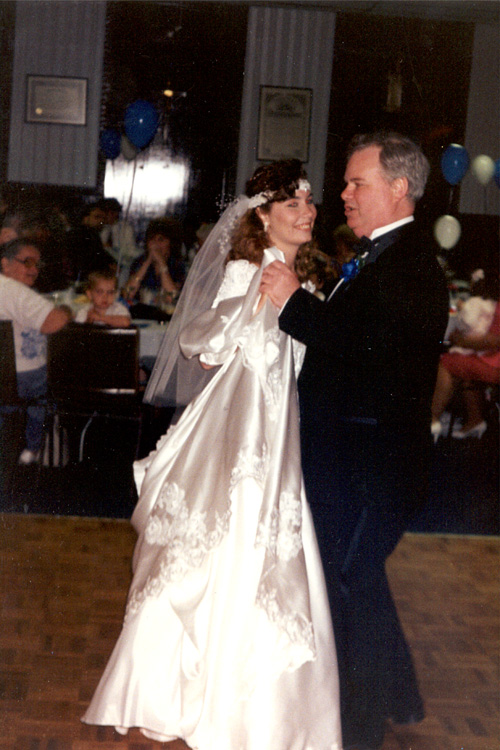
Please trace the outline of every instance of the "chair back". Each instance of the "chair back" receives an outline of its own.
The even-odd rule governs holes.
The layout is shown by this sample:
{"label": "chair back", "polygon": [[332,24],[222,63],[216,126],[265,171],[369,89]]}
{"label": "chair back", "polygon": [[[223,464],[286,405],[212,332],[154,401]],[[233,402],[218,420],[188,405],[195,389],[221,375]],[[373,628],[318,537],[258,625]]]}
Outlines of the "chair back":
{"label": "chair back", "polygon": [[126,402],[127,398],[135,400],[139,389],[139,331],[135,328],[110,328],[89,324],[71,323],[48,337],[48,386],[50,396],[57,401],[64,401],[71,405],[82,404],[92,407],[93,398],[97,404],[111,404],[115,401]]}
{"label": "chair back", "polygon": [[4,406],[19,403],[17,384],[14,339],[12,321],[8,320],[0,320],[0,405]]}

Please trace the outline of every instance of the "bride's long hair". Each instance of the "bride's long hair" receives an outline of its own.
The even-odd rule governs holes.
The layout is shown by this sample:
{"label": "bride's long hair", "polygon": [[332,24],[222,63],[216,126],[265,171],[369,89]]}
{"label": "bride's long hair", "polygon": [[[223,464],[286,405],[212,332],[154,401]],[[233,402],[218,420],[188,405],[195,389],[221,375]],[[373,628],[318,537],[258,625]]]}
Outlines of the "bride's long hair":
{"label": "bride's long hair", "polygon": [[[268,214],[273,203],[286,201],[294,197],[301,181],[307,180],[307,175],[300,161],[296,159],[290,159],[273,162],[259,167],[246,185],[245,193],[247,197],[251,198],[256,195],[268,193],[270,197],[266,202],[258,207],[263,214]],[[264,251],[270,244],[262,221],[258,216],[256,208],[252,208],[245,213],[236,226],[231,239],[231,248],[226,261],[242,259],[260,265],[262,261]],[[309,269],[315,264],[310,262],[318,254],[318,247],[313,239],[299,248],[295,262],[295,270],[301,282],[309,278]]]}

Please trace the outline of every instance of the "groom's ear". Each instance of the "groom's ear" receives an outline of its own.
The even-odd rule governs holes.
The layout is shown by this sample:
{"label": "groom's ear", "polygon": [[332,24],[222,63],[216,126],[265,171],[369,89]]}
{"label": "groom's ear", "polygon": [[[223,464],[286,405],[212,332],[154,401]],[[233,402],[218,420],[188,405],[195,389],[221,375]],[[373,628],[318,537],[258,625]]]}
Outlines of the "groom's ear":
{"label": "groom's ear", "polygon": [[399,177],[394,179],[391,183],[391,187],[393,194],[396,198],[400,200],[406,197],[408,193],[408,179],[405,177]]}

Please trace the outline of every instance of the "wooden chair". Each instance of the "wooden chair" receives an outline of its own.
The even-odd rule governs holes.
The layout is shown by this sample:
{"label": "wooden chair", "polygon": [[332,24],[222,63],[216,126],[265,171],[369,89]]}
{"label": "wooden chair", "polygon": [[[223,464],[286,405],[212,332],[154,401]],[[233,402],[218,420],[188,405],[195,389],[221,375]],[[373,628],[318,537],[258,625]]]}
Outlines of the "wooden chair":
{"label": "wooden chair", "polygon": [[17,384],[13,330],[12,321],[8,320],[0,320],[0,406],[19,405],[19,400],[17,388]]}
{"label": "wooden chair", "polygon": [[[19,417],[16,425],[12,425],[12,417],[24,416],[28,407],[34,405],[47,405],[46,397],[34,398],[21,398],[18,393],[13,326],[11,320],[0,320],[0,398],[1,426],[0,436],[1,450],[0,472],[1,484],[6,494],[12,494],[15,486],[16,463],[17,459],[16,450],[13,450],[17,445],[20,434]],[[38,463],[38,469],[41,465],[42,449]],[[44,431],[44,441],[46,436]]]}
{"label": "wooden chair", "polygon": [[[80,433],[79,461],[83,459],[85,437],[90,424],[96,419],[101,418],[109,420],[134,420],[137,424],[137,440],[134,451],[137,456],[141,432],[141,393],[139,383],[139,331],[133,327],[120,329],[88,324],[71,323],[48,338],[48,390],[53,418],[58,417],[60,426],[70,417],[88,417],[87,421]],[[53,463],[53,456],[49,450],[49,462]],[[59,443],[64,441],[61,433]]]}
{"label": "wooden chair", "polygon": [[12,411],[19,409],[19,401],[18,397],[12,322],[1,320],[0,325],[0,447],[0,498],[4,493],[7,497],[12,491],[15,464],[12,449],[12,443],[15,437],[10,429]]}

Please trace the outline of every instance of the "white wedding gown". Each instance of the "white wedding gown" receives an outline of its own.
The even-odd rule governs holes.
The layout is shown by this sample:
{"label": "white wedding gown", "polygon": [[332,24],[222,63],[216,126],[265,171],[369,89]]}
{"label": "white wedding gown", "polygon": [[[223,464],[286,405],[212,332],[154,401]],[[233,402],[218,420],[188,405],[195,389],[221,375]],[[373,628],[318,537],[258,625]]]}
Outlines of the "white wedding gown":
{"label": "white wedding gown", "polygon": [[[196,319],[180,337],[185,356],[201,355],[207,363],[222,365],[200,395],[187,407],[178,423],[160,440],[155,451],[134,466],[140,499],[131,520],[139,535],[134,555],[134,572],[123,629],[83,721],[90,724],[113,725],[121,733],[138,726],[146,736],[163,741],[181,738],[194,750],[341,750],[341,740],[336,656],[321,563],[303,487],[299,456],[298,414],[292,340],[278,329],[276,311],[269,301],[255,314],[261,271],[244,260],[227,264],[224,281],[213,309]],[[265,253],[266,262],[282,256],[274,247]],[[302,353],[296,347],[295,365]]]}

